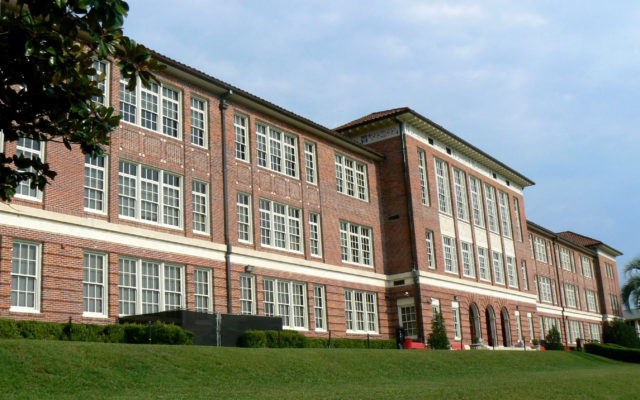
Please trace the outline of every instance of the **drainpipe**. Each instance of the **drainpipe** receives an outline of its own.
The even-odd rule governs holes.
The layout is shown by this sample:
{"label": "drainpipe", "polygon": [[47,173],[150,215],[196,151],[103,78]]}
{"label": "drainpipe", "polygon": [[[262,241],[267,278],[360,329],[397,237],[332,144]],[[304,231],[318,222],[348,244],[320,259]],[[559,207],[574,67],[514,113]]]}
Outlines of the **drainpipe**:
{"label": "drainpipe", "polygon": [[224,239],[226,247],[225,257],[226,275],[227,303],[227,312],[231,314],[232,312],[232,289],[231,266],[231,261],[232,247],[229,230],[229,211],[228,196],[229,192],[228,188],[227,153],[226,126],[226,111],[228,107],[226,100],[228,96],[232,95],[232,90],[229,89],[228,91],[220,96],[220,103],[219,107],[221,115],[222,151],[222,160],[223,196],[224,231]]}

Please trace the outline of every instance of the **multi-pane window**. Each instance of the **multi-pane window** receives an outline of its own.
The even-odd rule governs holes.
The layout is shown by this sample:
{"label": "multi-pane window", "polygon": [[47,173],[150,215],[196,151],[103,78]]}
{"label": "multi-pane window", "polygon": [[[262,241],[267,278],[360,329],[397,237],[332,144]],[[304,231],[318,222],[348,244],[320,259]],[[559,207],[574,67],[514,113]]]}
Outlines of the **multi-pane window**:
{"label": "multi-pane window", "polygon": [[91,253],[84,253],[83,283],[83,302],[84,306],[83,310],[85,315],[91,315],[106,316],[107,312],[107,289],[106,285],[107,277],[107,258],[105,254]]}
{"label": "multi-pane window", "polygon": [[195,311],[200,312],[212,312],[211,287],[212,287],[211,280],[211,269],[196,268],[194,271],[194,289],[195,307]]}
{"label": "multi-pane window", "polygon": [[191,97],[191,143],[201,147],[207,147],[207,102],[197,98]]}
{"label": "multi-pane window", "polygon": [[302,283],[270,278],[263,279],[264,293],[264,312],[265,316],[278,316],[282,318],[283,324],[283,328],[296,329],[307,329],[306,286]]}
{"label": "multi-pane window", "polygon": [[528,326],[529,330],[529,341],[531,342],[535,335],[534,330],[533,318],[531,313],[527,313]]}
{"label": "multi-pane window", "polygon": [[11,289],[11,311],[39,311],[40,307],[40,288],[41,266],[41,244],[32,243],[26,242],[14,241],[12,252]]}
{"label": "multi-pane window", "polygon": [[311,212],[309,214],[309,237],[310,253],[312,256],[321,257],[322,255],[321,227],[320,218],[320,214]]}
{"label": "multi-pane window", "polygon": [[503,264],[502,255],[500,252],[493,251],[492,256],[494,275],[494,282],[496,283],[505,284],[504,275],[504,268]]}
{"label": "multi-pane window", "polygon": [[184,271],[184,266],[154,261],[121,257],[119,261],[119,290],[120,298],[119,305],[120,315],[143,314],[185,308]]}
{"label": "multi-pane window", "polygon": [[464,276],[471,277],[475,277],[476,275],[474,259],[473,248],[472,244],[462,241],[460,243],[461,247],[462,269]]}
{"label": "multi-pane window", "polygon": [[466,174],[461,170],[453,167],[454,186],[456,205],[456,209],[458,218],[465,221],[468,221],[468,212],[469,214],[468,205],[466,185]]}
{"label": "multi-pane window", "polygon": [[614,294],[610,294],[609,296],[611,305],[611,307],[615,315],[620,315],[620,307],[619,303],[618,296]]}
{"label": "multi-pane window", "polygon": [[435,259],[434,239],[434,235],[433,231],[427,229],[426,234],[427,257],[428,268],[433,269],[435,269],[436,264]]}
{"label": "multi-pane window", "polygon": [[371,228],[340,220],[341,257],[342,261],[362,265],[373,266],[372,251],[372,237]]}
{"label": "multi-pane window", "polygon": [[436,185],[437,186],[438,202],[439,211],[447,214],[451,214],[451,198],[450,193],[449,178],[448,167],[447,163],[441,160],[434,158],[435,165]]}
{"label": "multi-pane window", "polygon": [[317,184],[317,165],[316,144],[306,141],[304,142],[305,154],[305,159],[306,181],[312,184]]}
{"label": "multi-pane window", "polygon": [[490,266],[488,258],[488,249],[481,247],[477,247],[478,255],[478,263],[479,277],[481,280],[490,281],[491,279]]}
{"label": "multi-pane window", "polygon": [[84,191],[84,209],[88,211],[106,212],[106,160],[104,156],[99,156],[93,157],[88,154],[85,157]]}
{"label": "multi-pane window", "polygon": [[522,326],[521,319],[519,311],[515,311],[516,325],[517,334],[517,338],[518,342],[523,342]]}
{"label": "multi-pane window", "polygon": [[543,238],[536,236],[534,240],[535,242],[535,252],[536,260],[546,263],[547,261],[547,257],[546,250],[545,241]]}
{"label": "multi-pane window", "polygon": [[518,287],[518,279],[516,265],[516,261],[514,257],[508,256],[506,258],[507,275],[508,285],[511,287]]}
{"label": "multi-pane window", "polygon": [[335,154],[336,179],[337,191],[347,195],[364,201],[368,201],[367,173],[365,164],[359,162],[340,154]]}
{"label": "multi-pane window", "polygon": [[138,111],[137,102],[137,95],[136,90],[130,91],[126,89],[128,82],[127,80],[120,80],[120,113],[123,121],[130,122],[128,123],[136,124]]}
{"label": "multi-pane window", "polygon": [[521,260],[521,271],[523,283],[524,290],[529,290],[528,274],[526,260],[522,259],[524,260]]}
{"label": "multi-pane window", "polygon": [[502,231],[504,236],[511,238],[512,236],[512,229],[510,213],[509,204],[509,197],[505,192],[499,191],[499,203],[500,217],[502,225]]}
{"label": "multi-pane window", "polygon": [[400,325],[404,328],[406,336],[411,337],[417,337],[417,322],[415,305],[411,304],[408,304],[400,306],[399,305]]}
{"label": "multi-pane window", "polygon": [[568,328],[569,343],[575,343],[577,338],[584,337],[582,330],[582,324],[578,321],[572,320],[568,320],[568,322],[569,330]]}
{"label": "multi-pane window", "polygon": [[470,186],[471,202],[473,218],[473,222],[475,226],[481,227],[485,226],[484,212],[482,203],[481,182],[476,178],[470,175]]}
{"label": "multi-pane window", "polygon": [[429,205],[429,200],[428,181],[426,169],[426,153],[422,150],[418,148],[418,167],[421,189],[421,199],[423,205]]}
{"label": "multi-pane window", "polygon": [[454,330],[454,340],[460,340],[462,335],[461,328],[461,323],[459,305],[457,302],[452,302],[452,315]]}
{"label": "multi-pane window", "polygon": [[378,333],[378,328],[377,297],[376,293],[349,289],[345,289],[345,316],[347,328],[347,332],[368,333]]}
{"label": "multi-pane window", "polygon": [[327,329],[326,302],[325,286],[321,285],[314,285],[313,291],[314,299],[314,308],[315,330],[323,331]]}
{"label": "multi-pane window", "polygon": [[435,319],[435,317],[439,312],[440,314],[440,303],[439,299],[433,298],[431,298],[432,314],[432,318]]}
{"label": "multi-pane window", "polygon": [[282,173],[292,177],[298,177],[297,144],[297,138],[289,134],[275,128],[259,123],[257,125],[257,141],[258,165],[276,172]]}
{"label": "multi-pane window", "polygon": [[605,263],[605,273],[608,278],[613,279],[615,278],[613,264],[606,262]]}
{"label": "multi-pane window", "polygon": [[209,196],[208,191],[208,184],[201,181],[193,180],[192,185],[193,230],[195,232],[204,233],[208,233],[209,229],[209,211],[208,200]]}
{"label": "multi-pane window", "polygon": [[[21,156],[27,159],[39,159],[43,162],[44,148],[44,144],[39,141],[28,138],[19,137],[17,143],[16,155],[19,157]],[[40,200],[42,196],[42,192],[37,188],[31,188],[31,179],[24,179],[17,184],[15,195],[18,197]],[[34,168],[30,167],[26,169],[20,169],[20,171],[27,172],[35,172]]]}
{"label": "multi-pane window", "polygon": [[125,161],[120,161],[119,166],[119,216],[170,226],[180,227],[182,223],[182,196],[181,177],[162,170],[153,169],[145,166]]}
{"label": "multi-pane window", "polygon": [[458,273],[458,269],[456,247],[456,243],[455,239],[447,236],[442,235],[443,241],[444,265],[444,271],[452,273]]}
{"label": "multi-pane window", "polygon": [[236,159],[245,161],[249,161],[248,128],[248,118],[242,115],[236,114],[234,117],[235,145],[236,155]]}
{"label": "multi-pane window", "polygon": [[601,340],[600,325],[595,323],[591,323],[589,324],[590,328],[590,334],[591,340],[592,340],[600,342]]}
{"label": "multi-pane window", "polygon": [[256,314],[255,295],[255,277],[251,275],[240,275],[240,296],[241,314],[250,315]]}
{"label": "multi-pane window", "polygon": [[498,218],[498,213],[497,208],[495,188],[485,183],[485,197],[487,210],[488,226],[490,231],[497,233],[499,233]]}
{"label": "multi-pane window", "polygon": [[519,203],[519,201],[517,197],[513,197],[514,205],[514,211],[516,219],[516,227],[518,235],[518,239],[521,243],[523,240],[523,235],[520,210]]}
{"label": "multi-pane window", "polygon": [[595,312],[599,311],[598,310],[598,306],[596,292],[591,290],[585,289],[585,294],[587,307],[588,311]]}
{"label": "multi-pane window", "polygon": [[301,209],[264,199],[260,199],[259,207],[260,209],[260,221],[261,243],[264,246],[273,247],[295,252],[302,252],[302,213]]}
{"label": "multi-pane window", "polygon": [[[101,91],[101,95],[95,96],[91,96],[93,101],[100,104],[104,106],[108,106],[108,102],[109,74],[109,65],[107,62],[103,61],[94,60],[92,67],[96,70],[96,74],[89,77],[91,81],[97,81],[97,88]],[[102,79],[99,78],[102,76]]]}
{"label": "multi-pane window", "polygon": [[593,277],[591,260],[587,257],[583,256],[581,258],[581,262],[583,274],[586,278],[591,278]]}
{"label": "multi-pane window", "polygon": [[552,303],[551,281],[549,278],[540,276],[539,278],[540,294],[540,300],[543,302]]}
{"label": "multi-pane window", "polygon": [[527,235],[529,236],[530,254],[531,259],[534,259],[534,248],[532,234]]}
{"label": "multi-pane window", "polygon": [[575,308],[577,307],[576,294],[576,288],[575,286],[570,284],[566,284],[565,287],[565,291],[566,305],[569,307]]}
{"label": "multi-pane window", "polygon": [[570,271],[571,269],[571,257],[570,252],[567,248],[561,247],[559,247],[560,263],[561,267],[565,270]]}
{"label": "multi-pane window", "polygon": [[251,196],[247,194],[241,193],[239,192],[237,195],[237,222],[238,240],[241,242],[252,243],[252,224],[251,201]]}

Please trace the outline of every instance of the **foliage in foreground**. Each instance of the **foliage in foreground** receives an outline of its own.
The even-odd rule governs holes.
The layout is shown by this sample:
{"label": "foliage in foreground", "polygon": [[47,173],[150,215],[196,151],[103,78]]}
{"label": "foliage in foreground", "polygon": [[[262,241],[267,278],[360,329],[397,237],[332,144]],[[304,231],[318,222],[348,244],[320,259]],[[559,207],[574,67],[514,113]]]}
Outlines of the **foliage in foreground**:
{"label": "foliage in foreground", "polygon": [[603,334],[602,338],[604,343],[616,344],[622,346],[632,348],[640,348],[640,341],[635,330],[632,326],[628,325],[621,319],[616,319],[613,321],[605,324],[603,328]]}
{"label": "foliage in foreground", "polygon": [[256,348],[355,348],[364,349],[368,348],[375,349],[395,349],[396,345],[395,340],[386,340],[376,339],[372,340],[362,339],[346,339],[342,338],[332,339],[330,343],[328,338],[309,338],[296,331],[285,330],[281,331],[261,330],[248,330],[240,337],[238,345],[241,347]]}
{"label": "foliage in foreground", "polygon": [[450,349],[450,343],[448,339],[446,329],[444,323],[444,319],[442,313],[438,312],[435,317],[432,326],[432,331],[428,337],[428,345],[433,349]]}
{"label": "foliage in foreground", "polygon": [[635,363],[640,363],[640,349],[629,348],[615,344],[586,343],[585,348],[586,352],[598,355],[620,361]]}
{"label": "foliage in foreground", "polygon": [[640,298],[640,255],[631,260],[626,266],[624,271],[628,281],[621,287],[621,296],[623,304],[627,310],[631,310],[631,304],[637,305]]}
{"label": "foliage in foreground", "polygon": [[544,344],[546,350],[565,350],[564,346],[562,343],[560,334],[556,327],[552,326],[549,330],[545,337],[545,346]]}

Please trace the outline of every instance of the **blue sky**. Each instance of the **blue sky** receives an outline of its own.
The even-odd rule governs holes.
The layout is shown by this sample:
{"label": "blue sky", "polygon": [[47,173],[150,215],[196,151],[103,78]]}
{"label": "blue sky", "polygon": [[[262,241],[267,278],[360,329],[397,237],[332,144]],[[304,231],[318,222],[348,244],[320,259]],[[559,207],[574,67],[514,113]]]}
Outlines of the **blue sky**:
{"label": "blue sky", "polygon": [[151,48],[324,125],[334,127],[374,111],[407,105],[467,140],[537,182],[525,191],[527,218],[554,231],[570,230],[599,239],[626,254],[618,259],[619,269],[640,253],[640,185],[635,184],[640,176],[640,111],[640,2],[530,1],[435,2],[404,0],[390,1],[280,1],[130,0],[130,13],[125,24],[125,33]]}

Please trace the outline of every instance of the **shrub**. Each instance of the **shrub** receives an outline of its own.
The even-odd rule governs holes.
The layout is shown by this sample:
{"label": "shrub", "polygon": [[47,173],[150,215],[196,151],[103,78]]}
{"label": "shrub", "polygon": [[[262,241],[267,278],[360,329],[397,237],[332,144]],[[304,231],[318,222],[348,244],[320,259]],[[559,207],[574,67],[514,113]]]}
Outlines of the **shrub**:
{"label": "shrub", "polygon": [[450,349],[450,343],[448,339],[446,329],[444,325],[444,319],[442,313],[438,312],[435,316],[432,326],[432,331],[428,337],[428,345],[433,349]]}
{"label": "shrub", "polygon": [[[105,326],[101,325],[83,324],[71,324],[71,340],[75,341],[98,342],[105,342]],[[63,339],[68,340],[69,330],[69,323],[64,324],[63,333]]]}
{"label": "shrub", "polygon": [[539,343],[538,339],[537,338],[533,338],[531,341],[531,343],[533,346],[537,346]]}
{"label": "shrub", "polygon": [[22,338],[33,339],[58,340],[63,339],[63,324],[36,321],[26,320],[16,322]]}
{"label": "shrub", "polygon": [[15,320],[7,319],[0,319],[0,338],[9,339],[21,338],[20,330]]}
{"label": "shrub", "polygon": [[302,334],[296,331],[289,330],[277,331],[269,330],[265,331],[267,343],[267,347],[272,348],[301,348],[305,347],[306,337]]}
{"label": "shrub", "polygon": [[544,344],[546,350],[564,350],[564,346],[561,341],[560,333],[555,326],[552,326],[545,337],[545,346]]}
{"label": "shrub", "polygon": [[184,330],[179,326],[172,324],[168,324],[157,321],[151,325],[151,343],[156,344],[165,344],[176,345],[181,344],[185,345],[192,344],[194,336],[192,332]]}
{"label": "shrub", "polygon": [[267,347],[267,339],[265,331],[255,330],[247,330],[240,336],[238,344],[240,347],[255,348],[263,348]]}
{"label": "shrub", "polygon": [[307,338],[305,342],[305,347],[310,348],[328,348],[329,340],[326,338]]}
{"label": "shrub", "polygon": [[[278,341],[278,331],[268,330],[264,331],[250,330],[246,330],[239,339],[238,345],[242,347],[248,347],[291,348],[329,348],[329,338],[307,338],[302,334],[296,331],[280,331]],[[331,348],[358,348],[365,349],[369,347],[372,349],[395,349],[396,345],[395,340],[384,340],[376,339],[368,341],[365,339],[354,339],[339,338],[331,340]]]}
{"label": "shrub", "polygon": [[125,326],[118,324],[114,324],[112,325],[108,325],[104,327],[103,334],[103,338],[105,342],[112,343],[125,343]]}
{"label": "shrub", "polygon": [[594,354],[613,359],[620,361],[636,363],[640,363],[640,349],[629,348],[615,344],[586,343],[585,346],[585,351],[588,353]]}
{"label": "shrub", "polygon": [[629,348],[636,348],[640,347],[640,342],[634,328],[626,324],[621,319],[617,319],[607,324],[603,327],[603,343],[617,344]]}

